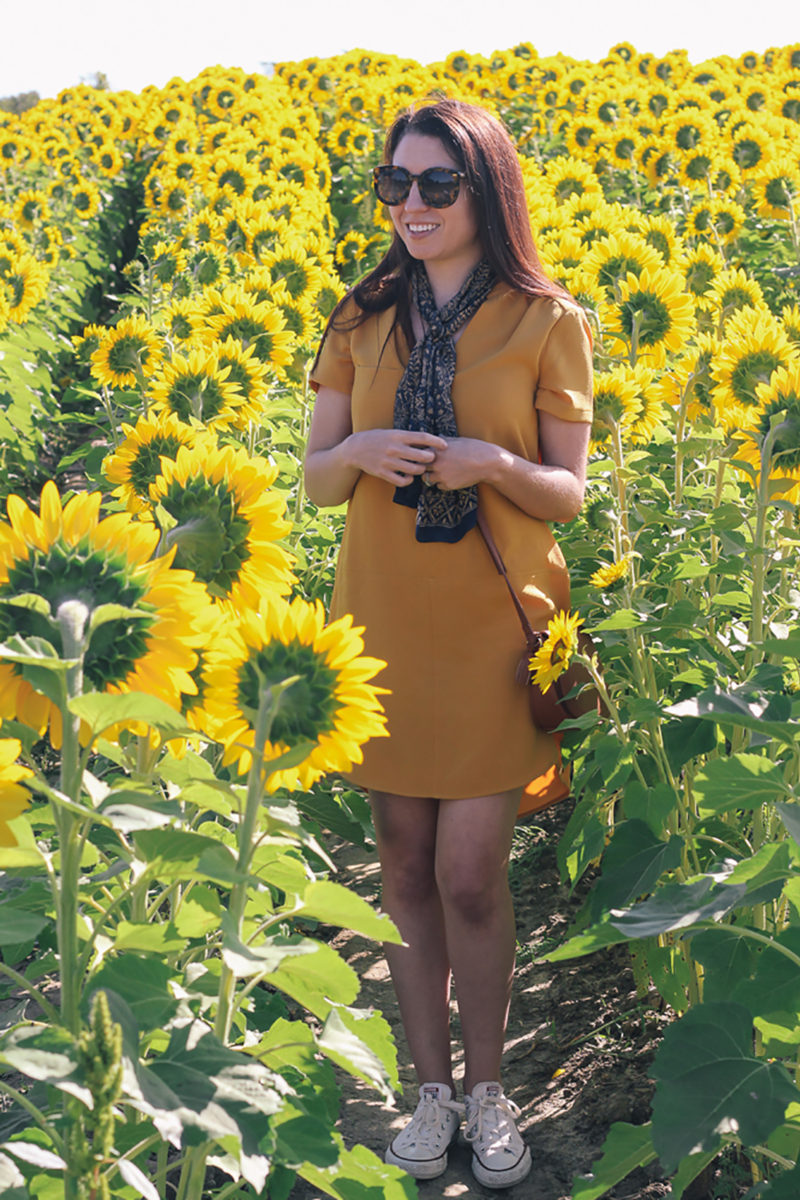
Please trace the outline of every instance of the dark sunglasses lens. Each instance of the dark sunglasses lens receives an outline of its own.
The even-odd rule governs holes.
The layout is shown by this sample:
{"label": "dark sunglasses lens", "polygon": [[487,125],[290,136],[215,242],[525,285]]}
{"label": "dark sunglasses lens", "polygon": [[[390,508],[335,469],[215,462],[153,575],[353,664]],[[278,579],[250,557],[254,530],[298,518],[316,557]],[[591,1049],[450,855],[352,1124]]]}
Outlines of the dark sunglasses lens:
{"label": "dark sunglasses lens", "polygon": [[[460,178],[456,172],[443,168],[429,168],[420,175],[418,182],[420,195],[424,203],[432,207],[441,208],[452,205],[456,201],[459,192]],[[373,173],[374,190],[379,200],[386,205],[393,206],[404,202],[409,196],[412,184],[412,175],[404,168],[387,165],[376,168]]]}
{"label": "dark sunglasses lens", "polygon": [[419,181],[420,193],[425,203],[433,207],[440,208],[450,206],[456,201],[459,192],[460,178],[455,172],[440,168],[431,168],[423,173]]}
{"label": "dark sunglasses lens", "polygon": [[409,195],[411,187],[411,179],[409,174],[405,169],[388,166],[378,167],[374,172],[374,187],[377,197],[386,205],[396,205],[403,202]]}

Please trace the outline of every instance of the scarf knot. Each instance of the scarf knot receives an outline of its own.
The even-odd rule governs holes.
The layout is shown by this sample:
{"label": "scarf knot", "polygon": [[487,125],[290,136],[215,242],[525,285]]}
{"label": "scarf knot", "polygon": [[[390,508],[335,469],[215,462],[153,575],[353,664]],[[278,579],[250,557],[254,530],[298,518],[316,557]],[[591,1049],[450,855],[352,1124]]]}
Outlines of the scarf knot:
{"label": "scarf knot", "polygon": [[[425,333],[412,349],[395,397],[394,427],[416,432],[421,431],[444,437],[458,437],[452,399],[456,362],[455,334],[477,311],[487,298],[497,280],[488,261],[482,260],[469,276],[458,293],[438,310],[425,268],[417,262],[412,277],[412,297],[425,326]],[[415,477],[409,485],[395,489],[394,503],[417,509],[415,535],[419,542],[456,542],[477,523],[477,486],[449,491],[423,485],[420,477]]]}

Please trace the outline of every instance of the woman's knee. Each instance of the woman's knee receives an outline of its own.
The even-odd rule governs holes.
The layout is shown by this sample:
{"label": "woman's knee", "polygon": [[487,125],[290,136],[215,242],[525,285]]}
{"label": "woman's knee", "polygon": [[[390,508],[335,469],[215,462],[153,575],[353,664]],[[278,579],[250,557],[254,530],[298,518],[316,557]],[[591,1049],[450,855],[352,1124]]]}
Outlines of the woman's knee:
{"label": "woman's knee", "polygon": [[437,859],[436,874],[437,888],[446,914],[449,910],[466,922],[478,925],[492,918],[498,909],[504,908],[508,902],[509,893],[506,867],[500,869],[497,864],[486,861],[468,866],[455,862],[448,858]]}
{"label": "woman's knee", "polygon": [[435,893],[436,815],[432,802],[416,798],[391,797],[381,793],[373,793],[371,797],[376,835],[380,859],[384,895],[406,904],[428,902]]}

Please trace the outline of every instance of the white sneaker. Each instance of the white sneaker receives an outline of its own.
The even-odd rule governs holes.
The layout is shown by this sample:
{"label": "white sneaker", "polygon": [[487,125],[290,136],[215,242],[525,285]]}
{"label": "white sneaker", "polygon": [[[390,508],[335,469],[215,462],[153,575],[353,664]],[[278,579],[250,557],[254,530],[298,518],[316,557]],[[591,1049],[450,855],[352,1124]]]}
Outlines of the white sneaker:
{"label": "white sneaker", "polygon": [[521,1114],[519,1108],[504,1095],[500,1083],[484,1082],[475,1085],[470,1095],[465,1096],[466,1116],[465,1139],[473,1146],[472,1171],[478,1182],[489,1188],[503,1188],[511,1186],[526,1177],[531,1168],[531,1156],[516,1127],[515,1121]]}
{"label": "white sneaker", "polygon": [[429,1083],[422,1085],[419,1090],[420,1101],[409,1122],[393,1140],[385,1153],[385,1161],[400,1167],[416,1178],[425,1179],[433,1178],[443,1173],[447,1166],[447,1150],[457,1134],[464,1109],[463,1105],[452,1100],[451,1088],[445,1084]]}

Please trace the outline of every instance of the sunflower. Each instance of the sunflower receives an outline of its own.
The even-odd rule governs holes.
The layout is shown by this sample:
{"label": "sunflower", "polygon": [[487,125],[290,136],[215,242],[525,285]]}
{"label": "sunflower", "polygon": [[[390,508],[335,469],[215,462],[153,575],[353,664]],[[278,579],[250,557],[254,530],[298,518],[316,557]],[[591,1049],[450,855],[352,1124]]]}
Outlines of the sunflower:
{"label": "sunflower", "polygon": [[631,367],[623,363],[608,371],[596,373],[594,381],[594,411],[592,429],[592,439],[594,447],[601,445],[615,429],[632,425],[641,414],[642,406],[639,396],[639,378]]}
{"label": "sunflower", "polygon": [[750,424],[752,411],[760,405],[758,387],[769,382],[772,375],[779,367],[787,367],[796,357],[794,349],[779,321],[766,308],[754,310],[745,309],[728,320],[720,349],[711,367],[713,404],[721,425],[728,432]]}
{"label": "sunflower", "polygon": [[[280,698],[265,745],[265,777],[269,792],[281,787],[307,789],[325,773],[344,772],[363,759],[361,745],[371,737],[386,736],[385,721],[377,695],[383,691],[369,682],[385,663],[363,655],[362,631],[348,615],[326,625],[323,607],[297,598],[290,603],[275,601],[264,613],[244,612],[238,629],[231,634],[236,649],[208,670],[208,708],[215,723],[218,738],[226,747],[224,762],[238,761],[240,773],[250,770],[256,715],[265,691],[297,676]],[[269,772],[269,759],[307,748],[306,756],[299,764]]]}
{"label": "sunflower", "polygon": [[280,311],[288,329],[296,339],[296,345],[308,347],[318,340],[321,333],[319,317],[315,306],[306,298],[295,299],[290,296],[281,282],[273,288],[271,299]]}
{"label": "sunflower", "polygon": [[0,282],[0,289],[5,291],[8,317],[18,325],[27,321],[33,309],[47,294],[50,276],[48,270],[30,254],[25,254],[11,260],[9,267],[3,270]]}
{"label": "sunflower", "polygon": [[624,430],[627,440],[634,445],[650,443],[656,429],[663,424],[664,406],[662,392],[655,386],[655,371],[637,362],[631,370],[638,386],[639,411],[633,416],[629,416],[624,423]]}
{"label": "sunflower", "polygon": [[280,247],[263,255],[261,259],[262,265],[268,268],[275,282],[281,281],[292,299],[296,300],[303,297],[312,298],[322,283],[322,273],[320,268],[306,252],[301,243],[291,240],[281,242]]}
{"label": "sunflower", "polygon": [[21,750],[21,743],[16,739],[0,739],[0,846],[17,846],[17,840],[8,825],[9,821],[17,817],[27,808],[30,798],[30,794],[23,781],[34,776],[33,772],[17,763]]}
{"label": "sunflower", "polygon": [[92,159],[101,174],[107,178],[112,178],[120,172],[124,165],[124,159],[118,147],[113,142],[105,141],[92,149]]}
{"label": "sunflower", "polygon": [[192,341],[202,327],[203,321],[202,313],[196,302],[189,299],[174,299],[162,311],[162,318],[166,333],[172,343]]}
{"label": "sunflower", "polygon": [[90,181],[84,179],[73,187],[72,196],[72,201],[76,214],[84,220],[89,220],[99,211],[101,203],[101,193],[95,184]]}
{"label": "sunflower", "polygon": [[589,580],[590,585],[605,590],[628,575],[630,567],[630,555],[625,555],[621,559],[602,566],[593,572]]}
{"label": "sunflower", "polygon": [[578,629],[584,620],[578,616],[562,610],[556,613],[548,622],[548,636],[542,646],[530,659],[531,680],[543,693],[547,692],[550,686],[568,667],[572,658],[578,647]]}
{"label": "sunflower", "polygon": [[205,340],[224,342],[228,337],[240,341],[245,348],[252,346],[256,357],[274,370],[277,375],[282,375],[282,368],[291,362],[296,338],[286,328],[285,320],[276,305],[268,302],[256,303],[243,288],[229,288],[223,293],[219,305],[219,311],[206,317],[206,332],[202,335]]}
{"label": "sunflower", "polygon": [[135,387],[141,376],[151,375],[159,364],[161,357],[161,347],[159,339],[152,327],[143,316],[135,315],[122,318],[113,328],[109,329],[91,356],[92,372],[100,384],[113,387]]}
{"label": "sunflower", "polygon": [[598,285],[606,289],[609,299],[614,296],[621,282],[629,275],[638,276],[645,270],[656,271],[663,266],[660,254],[640,236],[627,230],[620,231],[593,244],[582,265],[583,272],[595,280]]}
{"label": "sunflower", "polygon": [[673,221],[665,215],[657,214],[643,214],[637,232],[646,242],[656,250],[661,257],[664,266],[670,266],[675,264],[680,252],[680,241]]}
{"label": "sunflower", "polygon": [[772,163],[755,182],[754,189],[759,215],[779,220],[792,218],[797,212],[797,201],[800,196],[800,169],[795,159],[788,154],[777,154]]}
{"label": "sunflower", "polygon": [[740,268],[721,271],[706,294],[709,309],[719,316],[721,322],[726,322],[731,315],[744,310],[757,310],[766,307],[762,290],[756,280],[751,278]]}
{"label": "sunflower", "polygon": [[745,209],[734,200],[716,196],[711,203],[711,216],[712,226],[717,236],[727,243],[734,242],[744,224],[746,217]]}
{"label": "sunflower", "polygon": [[564,136],[568,152],[573,158],[579,158],[588,152],[594,151],[603,140],[607,132],[605,125],[591,117],[583,116],[575,119],[566,126]]}
{"label": "sunflower", "polygon": [[749,463],[760,473],[762,445],[776,414],[784,414],[773,443],[769,477],[793,481],[795,486],[781,493],[782,498],[794,504],[800,503],[800,359],[796,358],[787,366],[778,368],[767,382],[757,387],[758,406],[749,413],[749,424],[736,433],[741,443],[736,456]]}
{"label": "sunflower", "polygon": [[725,260],[719,252],[707,243],[701,242],[687,253],[677,266],[683,275],[688,289],[697,301],[703,302],[714,282],[725,269]]}
{"label": "sunflower", "polygon": [[226,429],[232,426],[241,427],[255,414],[235,383],[230,380],[230,369],[220,366],[216,346],[192,346],[184,353],[174,354],[171,360],[164,363],[149,383],[149,391],[155,411],[159,413],[173,413],[183,422],[187,423],[193,420],[214,429]]}
{"label": "sunflower", "polygon": [[769,127],[772,123],[770,118],[759,118],[759,123],[749,122],[738,124],[731,138],[730,153],[732,158],[745,177],[751,177],[755,171],[762,172],[769,167],[773,154],[773,139],[780,136],[780,125]]}
{"label": "sunflower", "polygon": [[719,341],[709,334],[700,334],[695,338],[688,351],[670,363],[670,370],[662,376],[657,385],[657,391],[662,402],[677,407],[688,391],[686,416],[691,423],[703,418],[711,418],[713,413],[711,394],[711,365],[719,352]]}
{"label": "sunflower", "polygon": [[229,370],[229,380],[238,387],[250,412],[255,416],[261,413],[264,398],[269,387],[269,370],[257,357],[253,346],[245,347],[233,338],[227,338],[224,343],[217,343],[216,347],[220,368]]}
{"label": "sunflower", "polygon": [[279,228],[279,222],[271,215],[267,213],[260,213],[258,217],[249,223],[247,229],[249,253],[257,263],[261,263],[266,255],[272,251],[275,245]]}
{"label": "sunflower", "polygon": [[[195,647],[201,638],[197,620],[209,603],[206,591],[185,571],[173,568],[170,555],[154,558],[159,532],[121,513],[99,520],[100,493],[75,495],[63,508],[55,483],[47,482],[42,492],[39,515],[13,494],[7,502],[8,522],[0,522],[0,645],[15,637],[42,638],[63,654],[58,612],[67,601],[81,601],[88,611],[89,642],[82,667],[86,688],[102,692],[146,691],[179,708],[181,693],[195,690],[190,674],[196,663]],[[0,654],[0,719],[16,719],[42,734],[50,723],[53,744],[61,744],[60,710],[27,678],[25,665],[4,661]],[[101,609],[118,608],[120,613],[91,627],[90,616]],[[19,605],[17,598],[37,596],[36,606]]]}
{"label": "sunflower", "polygon": [[174,413],[161,413],[154,416],[140,417],[135,426],[122,424],[123,440],[113,453],[106,458],[103,464],[103,473],[108,483],[113,486],[113,495],[121,500],[129,512],[137,513],[149,509],[149,489],[161,473],[161,457],[175,459],[180,447],[202,444],[211,449],[216,445],[214,437],[196,426],[183,423]]}
{"label": "sunflower", "polygon": [[606,309],[606,326],[613,340],[628,347],[632,360],[656,367],[663,366],[667,353],[678,353],[695,330],[694,307],[691,297],[686,295],[682,276],[677,272],[662,268],[654,270],[643,270],[639,276],[629,274],[625,282],[619,285],[620,296],[618,302],[609,304]]}
{"label": "sunflower", "polygon": [[224,248],[214,243],[207,243],[194,249],[187,257],[187,268],[192,279],[202,288],[223,284],[229,277],[231,272],[231,264]]}
{"label": "sunflower", "polygon": [[50,210],[47,197],[42,191],[29,189],[22,192],[18,195],[14,203],[13,212],[19,227],[31,232],[35,227],[50,218]]}
{"label": "sunflower", "polygon": [[285,504],[283,497],[272,489],[278,468],[231,446],[209,449],[205,445],[179,449],[175,460],[162,458],[162,473],[150,487],[150,498],[156,512],[143,518],[161,522],[164,545],[177,547],[175,562],[191,570],[207,587],[215,599],[229,600],[236,608],[251,607],[255,609],[270,595],[284,595],[292,585],[291,557],[278,543],[291,529],[284,516]]}
{"label": "sunflower", "polygon": [[599,180],[589,165],[581,159],[567,156],[550,160],[545,171],[543,183],[546,191],[557,204],[562,204],[572,196],[594,196],[602,200],[603,192]]}
{"label": "sunflower", "polygon": [[795,346],[800,350],[800,304],[786,305],[781,309],[781,320],[787,335]]}

